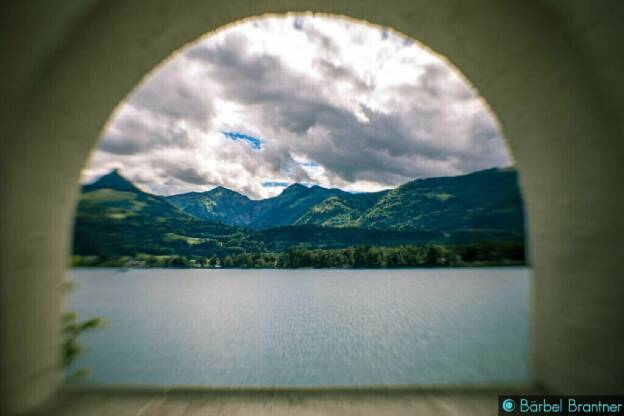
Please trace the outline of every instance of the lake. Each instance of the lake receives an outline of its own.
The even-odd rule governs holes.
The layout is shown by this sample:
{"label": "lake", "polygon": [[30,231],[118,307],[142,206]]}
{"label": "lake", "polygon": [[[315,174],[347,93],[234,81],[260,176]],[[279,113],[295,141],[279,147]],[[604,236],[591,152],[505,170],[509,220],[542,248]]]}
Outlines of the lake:
{"label": "lake", "polygon": [[529,382],[530,376],[527,363],[529,268],[464,268],[457,269],[349,270],[230,270],[208,269],[138,269],[123,272],[115,269],[73,269],[68,274],[78,284],[68,299],[68,309],[77,311],[82,319],[99,316],[111,321],[107,327],[81,335],[80,340],[88,349],[73,368],[91,368],[91,375],[71,383],[166,385],[254,386],[335,386],[480,384]]}

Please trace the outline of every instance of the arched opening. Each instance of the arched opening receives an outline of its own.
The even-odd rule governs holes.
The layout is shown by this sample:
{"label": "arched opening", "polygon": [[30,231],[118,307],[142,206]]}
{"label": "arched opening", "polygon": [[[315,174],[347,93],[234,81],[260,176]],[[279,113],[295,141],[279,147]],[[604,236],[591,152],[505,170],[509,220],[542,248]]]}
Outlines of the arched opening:
{"label": "arched opening", "polygon": [[[412,40],[384,28],[344,18],[294,15],[247,20],[185,46],[149,75],[117,109],[102,134],[102,140],[85,171],[88,181],[107,175],[82,188],[75,230],[75,266],[176,267],[234,269],[228,273],[207,269],[204,280],[217,279],[206,287],[183,271],[158,272],[127,273],[75,271],[91,297],[78,293],[74,305],[81,314],[100,314],[112,321],[111,328],[91,337],[89,356],[80,365],[94,367],[93,381],[110,383],[298,386],[528,383],[526,310],[529,271],[490,269],[418,272],[409,268],[523,265],[523,209],[515,171],[496,121],[472,86],[449,64]],[[359,271],[301,273],[291,268],[355,269]],[[456,290],[462,281],[475,283],[476,290]],[[188,284],[199,296],[195,303],[188,291],[175,292]],[[241,268],[265,269],[252,275],[233,272]],[[262,295],[259,303],[243,289],[247,286]],[[192,228],[175,208],[195,218]],[[264,328],[272,337],[257,333],[240,328]],[[290,269],[271,278],[266,269]],[[306,302],[309,292],[325,294]],[[190,310],[169,306],[197,304]],[[453,298],[452,293],[467,293],[467,298]],[[201,313],[201,304],[217,305]],[[252,317],[239,310],[256,310]]]}
{"label": "arched opening", "polygon": [[622,391],[621,264],[622,223],[617,195],[621,173],[621,122],[615,116],[621,107],[618,54],[606,47],[620,33],[617,23],[621,10],[611,1],[590,11],[578,2],[510,2],[486,1],[470,5],[450,0],[435,2],[386,1],[383,6],[372,2],[331,1],[229,2],[186,2],[183,7],[164,0],[149,2],[101,2],[51,9],[29,4],[8,7],[14,25],[9,27],[9,37],[20,48],[13,63],[2,68],[7,74],[7,98],[0,108],[6,129],[2,158],[2,189],[8,191],[2,201],[1,277],[2,407],[11,413],[23,412],[41,403],[59,389],[57,317],[62,307],[60,286],[64,275],[70,225],[80,170],[110,112],[144,74],[173,51],[208,31],[245,17],[274,13],[316,11],[350,16],[394,28],[448,56],[475,85],[499,117],[519,167],[528,210],[533,278],[531,317],[534,327],[531,351],[536,382],[550,391],[570,393],[618,393]]}

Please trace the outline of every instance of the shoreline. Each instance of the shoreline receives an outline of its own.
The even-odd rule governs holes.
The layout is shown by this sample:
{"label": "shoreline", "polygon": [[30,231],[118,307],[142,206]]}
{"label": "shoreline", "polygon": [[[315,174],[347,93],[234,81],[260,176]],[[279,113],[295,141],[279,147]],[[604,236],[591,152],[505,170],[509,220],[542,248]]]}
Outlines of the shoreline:
{"label": "shoreline", "polygon": [[517,264],[496,264],[490,265],[436,266],[408,267],[385,267],[371,268],[363,267],[359,268],[347,267],[326,267],[320,268],[310,267],[288,268],[266,267],[253,268],[237,267],[144,267],[129,267],[107,266],[73,266],[68,268],[68,270],[79,270],[83,269],[87,270],[94,269],[127,271],[134,270],[213,270],[217,271],[228,270],[246,270],[250,271],[283,270],[328,270],[363,271],[404,270],[458,269],[497,268],[530,268],[532,265],[525,263],[519,263]]}

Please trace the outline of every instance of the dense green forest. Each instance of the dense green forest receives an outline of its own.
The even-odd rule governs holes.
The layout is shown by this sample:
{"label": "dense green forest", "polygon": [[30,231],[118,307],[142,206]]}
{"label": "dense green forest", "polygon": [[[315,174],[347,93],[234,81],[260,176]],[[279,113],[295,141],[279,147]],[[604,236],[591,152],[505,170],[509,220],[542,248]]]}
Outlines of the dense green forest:
{"label": "dense green forest", "polygon": [[203,256],[157,255],[141,254],[134,256],[115,256],[111,257],[89,256],[72,256],[72,267],[148,267],[207,268],[389,268],[412,267],[446,267],[522,265],[525,259],[524,244],[520,242],[498,242],[480,242],[468,245],[450,246],[437,245],[384,247],[359,246],[339,249],[307,249],[303,247],[293,247],[282,253],[268,252],[254,252],[221,256],[213,255],[209,257]]}

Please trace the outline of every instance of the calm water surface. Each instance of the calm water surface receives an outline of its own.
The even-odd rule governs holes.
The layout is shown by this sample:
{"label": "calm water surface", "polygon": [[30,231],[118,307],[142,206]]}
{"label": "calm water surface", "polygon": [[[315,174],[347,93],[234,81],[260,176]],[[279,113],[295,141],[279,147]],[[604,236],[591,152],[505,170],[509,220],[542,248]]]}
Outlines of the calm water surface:
{"label": "calm water surface", "polygon": [[346,270],[196,270],[151,269],[122,272],[112,269],[74,269],[69,276],[79,284],[70,297],[68,308],[79,312],[81,318],[101,316],[111,321],[109,326],[80,337],[89,350],[79,359],[76,368],[89,367],[92,372],[82,383],[237,386],[316,386],[481,383],[511,383],[528,381],[527,344],[528,268],[485,268],[477,269]]}

